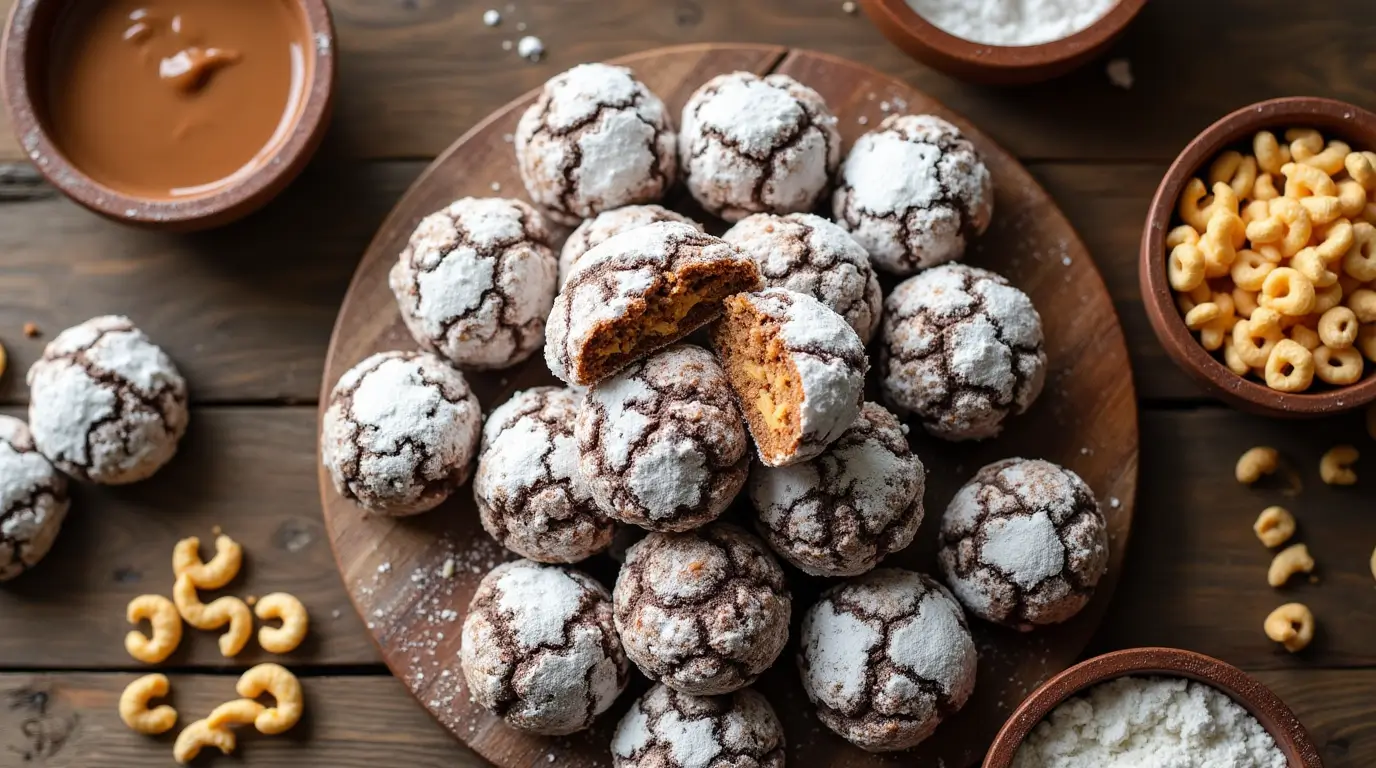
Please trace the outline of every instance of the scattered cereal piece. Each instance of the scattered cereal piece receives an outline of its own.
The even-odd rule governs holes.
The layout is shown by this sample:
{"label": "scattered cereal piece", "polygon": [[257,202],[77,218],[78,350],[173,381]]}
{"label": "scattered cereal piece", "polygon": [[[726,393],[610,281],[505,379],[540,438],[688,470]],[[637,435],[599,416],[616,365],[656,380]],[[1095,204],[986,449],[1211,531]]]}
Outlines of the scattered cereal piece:
{"label": "scattered cereal piece", "polygon": [[1366,425],[1368,434],[1372,439],[1376,440],[1376,404],[1372,404],[1366,411]]}
{"label": "scattered cereal piece", "polygon": [[23,332],[26,337],[31,338],[36,338],[42,333],[38,325],[32,322],[26,322],[23,327]]}
{"label": "scattered cereal piece", "polygon": [[174,758],[178,764],[185,765],[196,758],[205,746],[214,746],[224,754],[229,755],[235,750],[236,742],[234,733],[227,729],[211,727],[204,719],[189,724],[177,737],[173,749]]}
{"label": "scattered cereal piece", "polygon": [[123,690],[118,703],[118,710],[121,720],[131,729],[141,734],[152,735],[164,733],[174,727],[178,716],[177,711],[169,705],[162,705],[149,709],[148,705],[149,699],[165,697],[169,690],[169,682],[167,676],[160,674],[149,674],[134,680]]}
{"label": "scattered cereal piece", "polygon": [[1323,455],[1320,461],[1320,474],[1323,481],[1330,485],[1354,485],[1357,481],[1357,476],[1351,465],[1359,459],[1359,453],[1356,448],[1349,445],[1340,445],[1332,448]]}
{"label": "scattered cereal piece", "polygon": [[1295,518],[1288,510],[1279,506],[1272,506],[1265,509],[1258,517],[1253,526],[1254,531],[1262,543],[1268,547],[1277,547],[1293,536],[1296,526]]}
{"label": "scattered cereal piece", "polygon": [[1305,544],[1300,543],[1290,546],[1276,554],[1268,570],[1268,582],[1270,586],[1278,588],[1282,586],[1296,573],[1311,573],[1315,567],[1315,563]]}
{"label": "scattered cereal piece", "polygon": [[7,368],[7,354],[3,345],[0,345],[0,376],[2,378]]}
{"label": "scattered cereal piece", "polygon": [[1279,465],[1279,454],[1277,450],[1270,447],[1258,446],[1248,450],[1238,459],[1235,471],[1236,478],[1239,483],[1250,485],[1256,482],[1264,475],[1269,475],[1276,471]]}
{"label": "scattered cereal piece", "polygon": [[1294,653],[1302,650],[1312,641],[1315,627],[1314,616],[1308,607],[1300,603],[1288,603],[1279,607],[1269,614],[1264,623],[1264,631],[1270,639],[1283,645],[1287,651]]}

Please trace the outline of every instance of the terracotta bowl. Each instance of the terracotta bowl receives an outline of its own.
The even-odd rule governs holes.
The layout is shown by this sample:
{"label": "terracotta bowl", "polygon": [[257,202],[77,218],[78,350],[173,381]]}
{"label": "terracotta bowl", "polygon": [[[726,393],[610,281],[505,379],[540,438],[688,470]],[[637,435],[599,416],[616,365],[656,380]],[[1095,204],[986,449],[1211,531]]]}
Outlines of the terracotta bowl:
{"label": "terracotta bowl", "polygon": [[907,54],[932,67],[969,82],[999,85],[1025,84],[1044,81],[1067,73],[1099,55],[1117,38],[1145,5],[1146,0],[1122,0],[1104,16],[1086,29],[1063,39],[1030,46],[1000,46],[973,42],[947,33],[924,19],[903,0],[859,0],[868,16],[884,35]]}
{"label": "terracotta bowl", "polygon": [[1087,660],[1054,676],[1029,696],[1018,708],[997,735],[983,763],[983,768],[1008,768],[1028,733],[1062,702],[1097,684],[1125,676],[1152,676],[1183,677],[1209,684],[1228,695],[1250,712],[1273,737],[1278,747],[1287,757],[1289,768],[1322,768],[1322,762],[1315,745],[1303,726],[1281,699],[1255,679],[1235,667],[1208,656],[1180,649],[1149,647],[1114,652]]}
{"label": "terracotta bowl", "polygon": [[207,229],[239,219],[265,205],[298,175],[322,140],[332,107],[335,66],[335,36],[331,16],[324,0],[292,0],[300,5],[311,45],[306,48],[313,56],[310,81],[292,133],[260,167],[240,180],[210,194],[179,200],[149,199],[122,194],[96,182],[69,161],[54,142],[44,122],[43,96],[53,27],[63,7],[79,0],[18,0],[13,5],[0,46],[4,99],[16,136],[33,163],[52,185],[86,208],[114,220],[162,230],[187,231]]}
{"label": "terracotta bowl", "polygon": [[1207,128],[1184,149],[1167,171],[1151,202],[1141,242],[1139,280],[1143,302],[1155,333],[1171,359],[1204,388],[1226,402],[1245,411],[1273,417],[1316,417],[1355,409],[1376,401],[1376,365],[1368,363],[1365,377],[1353,385],[1329,388],[1316,382],[1314,391],[1294,394],[1278,392],[1259,381],[1238,376],[1202,347],[1196,337],[1186,328],[1167,278],[1165,237],[1175,220],[1177,202],[1186,183],[1225,149],[1249,142],[1254,132],[1308,126],[1321,130],[1327,137],[1340,138],[1358,149],[1376,149],[1376,114],[1342,102],[1322,98],[1294,97],[1265,101],[1235,111]]}

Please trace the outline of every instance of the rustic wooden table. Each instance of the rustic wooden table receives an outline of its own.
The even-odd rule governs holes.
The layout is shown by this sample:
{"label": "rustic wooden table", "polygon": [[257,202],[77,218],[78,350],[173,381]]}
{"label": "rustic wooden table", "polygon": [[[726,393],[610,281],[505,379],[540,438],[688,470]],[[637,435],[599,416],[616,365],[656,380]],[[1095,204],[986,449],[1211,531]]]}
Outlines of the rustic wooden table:
{"label": "rustic wooden table", "polygon": [[[519,1],[498,30],[482,26],[484,4],[453,0],[335,0],[342,66],[335,123],[323,151],[301,180],[264,212],[225,230],[194,236],[153,235],[110,224],[79,209],[39,181],[5,126],[0,126],[0,336],[10,353],[10,370],[0,382],[4,411],[23,415],[25,371],[54,332],[98,313],[128,313],[172,354],[190,380],[196,413],[179,457],[152,481],[126,488],[78,488],[64,533],[45,564],[0,592],[0,766],[118,767],[171,764],[170,739],[138,737],[123,727],[114,710],[119,691],[141,669],[122,650],[125,603],[136,594],[169,590],[169,553],[175,539],[222,524],[250,553],[238,594],[290,589],[302,598],[314,616],[311,639],[290,658],[309,696],[307,719],[286,738],[246,738],[241,762],[258,767],[477,766],[484,763],[441,730],[388,674],[342,589],[322,528],[315,472],[315,406],[326,345],[341,295],[361,252],[390,206],[430,158],[490,111],[572,64],[687,41],[758,41],[818,49],[856,59],[904,79],[963,113],[1020,157],[1055,197],[1087,242],[1114,296],[1130,342],[1142,411],[1141,490],[1126,572],[1091,653],[1158,643],[1212,654],[1255,673],[1293,707],[1317,739],[1330,768],[1365,768],[1376,762],[1376,590],[1367,563],[1376,540],[1371,467],[1356,488],[1329,489],[1317,477],[1318,456],[1335,442],[1351,442],[1376,457],[1358,416],[1287,424],[1240,415],[1208,400],[1167,362],[1151,334],[1138,299],[1135,261],[1145,206],[1166,164],[1194,133],[1235,106],[1278,95],[1328,95],[1376,109],[1375,21],[1368,0],[1334,0],[1300,6],[1280,0],[1153,0],[1111,55],[1131,59],[1136,81],[1129,91],[1111,86],[1101,62],[1050,85],[1008,91],[967,86],[913,63],[835,0],[605,0]],[[1319,580],[1276,593],[1263,580],[1269,556],[1249,530],[1257,511],[1274,502],[1292,507],[1320,565]],[[234,674],[263,657],[253,650],[228,663],[199,635],[168,662],[178,708],[192,716],[231,696]],[[1275,605],[1294,598],[1309,603],[1319,618],[1321,633],[1307,652],[1291,657],[1264,638],[1260,622]],[[1245,448],[1262,442],[1282,446],[1298,475],[1265,489],[1243,489],[1231,480],[1233,461]],[[549,57],[533,65],[502,49],[502,41],[517,38],[517,21],[544,39]],[[23,337],[27,321],[42,327],[42,338]]]}

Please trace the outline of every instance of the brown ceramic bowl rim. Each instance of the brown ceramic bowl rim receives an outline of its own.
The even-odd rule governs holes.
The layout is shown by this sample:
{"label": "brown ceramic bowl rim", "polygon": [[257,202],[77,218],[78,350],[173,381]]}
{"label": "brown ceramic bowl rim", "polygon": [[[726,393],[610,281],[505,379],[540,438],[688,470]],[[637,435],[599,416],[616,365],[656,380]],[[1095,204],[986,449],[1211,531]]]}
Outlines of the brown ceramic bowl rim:
{"label": "brown ceramic bowl rim", "polygon": [[127,195],[100,184],[71,163],[50,136],[36,112],[36,97],[31,91],[27,64],[35,14],[43,4],[61,0],[17,0],[12,8],[0,46],[0,70],[10,75],[3,78],[4,99],[14,132],[27,156],[56,188],[86,208],[113,219],[141,225],[173,229],[196,229],[233,220],[263,205],[299,172],[303,157],[313,152],[330,112],[335,72],[335,35],[331,15],[325,0],[291,0],[301,11],[306,23],[307,47],[313,58],[304,98],[290,134],[260,166],[240,180],[209,194],[177,200],[163,200]]}
{"label": "brown ceramic bowl rim", "polygon": [[1352,143],[1359,148],[1362,143],[1376,149],[1376,114],[1341,101],[1315,97],[1286,97],[1255,103],[1232,112],[1211,125],[1190,142],[1167,170],[1150,204],[1141,243],[1139,276],[1142,298],[1159,341],[1179,367],[1209,389],[1252,410],[1276,414],[1304,416],[1323,415],[1357,408],[1376,400],[1376,373],[1370,372],[1358,383],[1312,393],[1286,393],[1273,390],[1261,382],[1238,376],[1204,349],[1183,322],[1167,278],[1165,238],[1175,216],[1176,204],[1187,181],[1223,150],[1259,130],[1314,125],[1330,130],[1349,140],[1366,138]]}
{"label": "brown ceramic bowl rim", "polygon": [[1104,45],[1121,33],[1145,5],[1146,0],[1120,0],[1104,15],[1087,27],[1069,36],[1042,43],[1023,46],[1010,46],[975,42],[948,33],[925,19],[904,0],[868,0],[866,6],[884,14],[901,27],[919,44],[932,49],[944,57],[959,61],[970,67],[996,72],[1012,72],[1045,67],[1063,62]]}
{"label": "brown ceramic bowl rim", "polygon": [[1027,734],[1062,702],[1095,685],[1125,676],[1152,676],[1183,677],[1210,685],[1226,694],[1252,714],[1270,734],[1287,757],[1289,768],[1322,768],[1322,761],[1314,742],[1293,712],[1277,695],[1254,678],[1235,667],[1212,657],[1180,649],[1160,647],[1144,647],[1113,652],[1086,660],[1054,676],[1023,701],[998,733],[983,763],[983,768],[1009,768]]}

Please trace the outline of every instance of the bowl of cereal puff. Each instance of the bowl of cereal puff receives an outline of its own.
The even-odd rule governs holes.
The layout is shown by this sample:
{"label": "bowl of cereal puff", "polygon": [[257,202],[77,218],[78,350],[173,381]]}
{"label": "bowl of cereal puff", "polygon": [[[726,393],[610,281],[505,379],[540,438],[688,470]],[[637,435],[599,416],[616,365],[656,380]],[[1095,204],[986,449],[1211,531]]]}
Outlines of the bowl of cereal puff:
{"label": "bowl of cereal puff", "polygon": [[1322,98],[1295,97],[1264,101],[1235,111],[1208,127],[1183,150],[1164,176],[1151,203],[1141,242],[1139,275],[1142,297],[1155,333],[1172,360],[1206,390],[1238,408],[1267,416],[1314,417],[1355,409],[1376,401],[1376,115],[1350,104]]}

